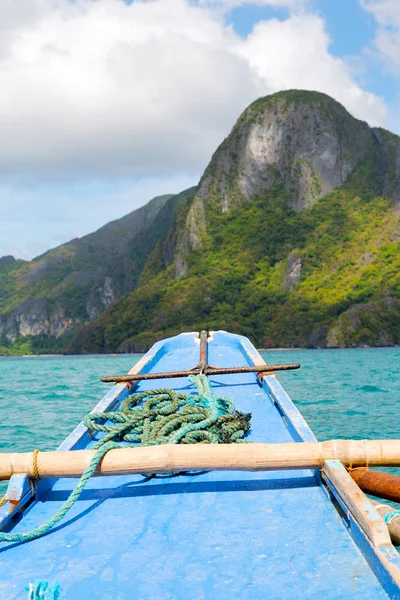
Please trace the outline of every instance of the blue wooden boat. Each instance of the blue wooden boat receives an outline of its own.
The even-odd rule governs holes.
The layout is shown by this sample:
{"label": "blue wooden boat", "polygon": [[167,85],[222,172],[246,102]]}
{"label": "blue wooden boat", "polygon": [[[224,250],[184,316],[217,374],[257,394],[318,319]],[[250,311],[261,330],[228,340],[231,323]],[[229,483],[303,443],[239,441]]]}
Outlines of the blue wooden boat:
{"label": "blue wooden boat", "polygon": [[[280,470],[267,472],[219,471],[192,473],[147,479],[140,475],[106,476],[91,479],[83,493],[63,521],[46,535],[26,543],[0,543],[0,599],[27,599],[26,587],[36,580],[59,581],[62,591],[61,598],[69,600],[188,599],[352,599],[400,598],[400,556],[392,545],[383,520],[361,492],[356,499],[347,493],[350,477],[339,461],[328,461],[328,469],[323,479],[319,470]],[[273,374],[266,374],[261,383],[255,373],[212,375],[211,382],[214,390],[233,399],[238,410],[252,413],[250,441],[271,442],[315,441],[314,435]],[[33,529],[54,515],[76,484],[76,478],[41,479],[35,488],[26,475],[14,475],[9,484],[6,503],[0,509],[0,530],[15,533]],[[158,343],[137,363],[131,373],[168,372],[190,368],[199,362],[199,334],[185,333]],[[266,364],[247,338],[220,331],[211,333],[208,342],[208,362],[223,367]],[[57,450],[89,449],[99,436],[80,424]],[[129,385],[120,382],[112,388],[93,410],[99,411],[116,410],[128,393]],[[163,387],[190,392],[194,387],[187,378],[172,378],[167,381],[141,381],[136,389],[147,390]]]}

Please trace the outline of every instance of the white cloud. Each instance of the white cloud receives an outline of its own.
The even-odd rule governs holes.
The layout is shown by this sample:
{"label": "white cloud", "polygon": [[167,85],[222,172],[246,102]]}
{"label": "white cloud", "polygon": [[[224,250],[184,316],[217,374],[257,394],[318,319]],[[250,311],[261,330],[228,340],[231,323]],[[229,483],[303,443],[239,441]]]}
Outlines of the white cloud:
{"label": "white cloud", "polygon": [[[0,147],[0,172],[22,171],[46,177],[69,173],[73,176],[110,175],[143,175],[181,170],[198,170],[242,108],[257,95],[257,82],[246,61],[230,49],[234,35],[210,11],[189,5],[183,0],[160,0],[137,2],[130,6],[116,0],[78,0],[73,4],[65,0],[18,0],[21,10],[32,1],[36,8],[28,25],[15,26],[7,36],[0,59]],[[10,13],[0,3],[0,23]]]}
{"label": "white cloud", "polygon": [[386,120],[387,109],[384,101],[375,95],[364,91],[354,80],[350,69],[344,61],[331,55],[329,51],[330,40],[325,30],[323,20],[318,16],[305,14],[292,17],[282,22],[274,19],[257,24],[249,38],[241,47],[241,51],[266,87],[271,91],[293,88],[322,91],[332,96],[344,105],[354,116],[366,120],[372,125],[384,125]]}
{"label": "white cloud", "polygon": [[378,22],[378,27],[374,43],[375,49],[379,57],[390,71],[391,70],[395,75],[400,75],[400,4],[398,0],[361,0],[362,7],[372,13]]}
{"label": "white cloud", "polygon": [[[385,121],[385,105],[380,99],[365,92],[352,79],[345,64],[329,55],[329,41],[319,18],[303,14],[282,21],[272,20],[259,24],[248,39],[243,40],[226,24],[217,9],[194,4],[188,0],[138,0],[129,6],[118,0],[1,0],[0,9],[0,173],[29,175],[43,179],[136,176],[151,176],[179,172],[197,173],[202,169],[243,108],[258,96],[289,87],[312,88],[327,92],[339,99],[356,115],[375,123]],[[298,0],[259,0],[259,4],[301,5]]]}
{"label": "white cloud", "polygon": [[225,10],[229,10],[234,7],[250,5],[253,6],[267,6],[290,9],[291,10],[303,9],[309,4],[309,0],[199,0],[198,4],[201,6],[219,6]]}
{"label": "white cloud", "polygon": [[[306,11],[308,0],[136,0],[129,6],[118,0],[0,0],[0,239],[0,255],[8,253],[29,257],[76,236],[85,234],[111,219],[120,217],[159,193],[177,191],[195,183],[216,148],[247,104],[260,96],[290,88],[314,89],[330,94],[340,101],[356,116],[375,124],[386,125],[386,106],[382,99],[366,92],[355,82],[347,65],[329,53],[329,40],[322,20]],[[279,6],[289,9],[292,15],[283,21],[273,19],[259,23],[246,39],[241,38],[226,21],[226,10],[245,4]],[[31,188],[22,185],[21,181],[30,182]]]}
{"label": "white cloud", "polygon": [[389,26],[400,25],[400,5],[398,0],[360,0],[360,3],[363,8],[374,14],[379,23]]}

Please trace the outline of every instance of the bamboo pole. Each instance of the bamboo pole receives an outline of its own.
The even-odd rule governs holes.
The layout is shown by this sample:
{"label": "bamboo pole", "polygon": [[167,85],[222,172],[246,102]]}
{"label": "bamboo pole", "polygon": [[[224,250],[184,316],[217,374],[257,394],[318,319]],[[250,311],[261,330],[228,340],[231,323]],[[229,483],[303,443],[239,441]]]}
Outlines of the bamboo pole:
{"label": "bamboo pole", "polygon": [[[391,466],[400,465],[400,440],[334,440],[318,443],[264,444],[260,443],[207,445],[203,444],[183,445],[163,445],[157,446],[115,449],[108,451],[94,475],[179,472],[193,470],[237,470],[264,471],[284,469],[309,469],[321,468],[327,459],[337,459],[347,466]],[[78,450],[66,452],[40,452],[37,457],[38,474],[41,478],[64,477],[75,477],[80,475],[89,464],[94,454],[94,450]],[[9,479],[13,474],[22,473],[34,476],[33,453],[9,454],[0,454],[0,480]]]}

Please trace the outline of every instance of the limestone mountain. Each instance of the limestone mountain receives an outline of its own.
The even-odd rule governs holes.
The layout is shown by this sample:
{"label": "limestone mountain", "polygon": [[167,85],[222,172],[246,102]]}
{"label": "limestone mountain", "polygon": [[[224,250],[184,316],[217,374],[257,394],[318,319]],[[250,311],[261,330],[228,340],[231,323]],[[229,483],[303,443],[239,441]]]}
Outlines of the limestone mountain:
{"label": "limestone mountain", "polygon": [[10,256],[0,258],[0,351],[6,352],[11,346],[16,351],[63,351],[65,346],[65,341],[74,329],[98,317],[108,307],[137,286],[144,264],[159,240],[166,235],[179,206],[192,191],[188,190],[178,195],[166,195],[154,198],[146,205],[84,237],[75,239],[48,252],[29,262],[17,260]]}
{"label": "limestone mountain", "polygon": [[165,237],[160,239],[146,261],[137,287],[76,334],[70,346],[70,350],[78,352],[144,350],[154,339],[186,329],[223,328],[247,334],[260,346],[295,345],[311,346],[388,345],[400,343],[399,215],[400,211],[400,137],[382,129],[373,128],[351,116],[340,104],[324,94],[293,90],[258,99],[240,116],[231,133],[216,151],[196,191],[181,204]]}

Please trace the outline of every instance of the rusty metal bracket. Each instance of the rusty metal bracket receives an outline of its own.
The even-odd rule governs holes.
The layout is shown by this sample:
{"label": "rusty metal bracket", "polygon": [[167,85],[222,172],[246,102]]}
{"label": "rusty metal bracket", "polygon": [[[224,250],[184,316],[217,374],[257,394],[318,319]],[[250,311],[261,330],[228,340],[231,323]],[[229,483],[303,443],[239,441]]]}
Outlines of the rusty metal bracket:
{"label": "rusty metal bracket", "polygon": [[200,360],[199,364],[187,370],[169,372],[153,373],[144,373],[109,376],[102,377],[100,381],[108,383],[113,382],[118,383],[145,380],[176,378],[187,377],[190,375],[197,375],[202,374],[211,376],[216,375],[251,373],[267,374],[276,371],[283,371],[299,369],[301,364],[297,363],[235,367],[220,367],[207,364],[208,345],[207,338],[207,332],[203,330],[200,334]]}

